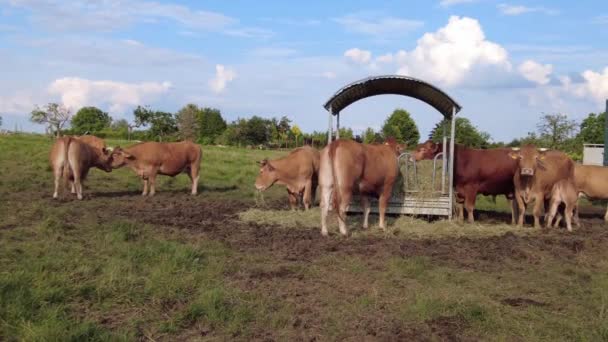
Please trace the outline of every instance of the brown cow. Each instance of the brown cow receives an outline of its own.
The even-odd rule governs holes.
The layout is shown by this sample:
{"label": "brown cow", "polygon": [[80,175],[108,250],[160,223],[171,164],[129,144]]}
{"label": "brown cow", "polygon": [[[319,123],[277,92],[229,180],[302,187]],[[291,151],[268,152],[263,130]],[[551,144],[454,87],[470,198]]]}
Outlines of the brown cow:
{"label": "brown cow", "polygon": [[102,150],[105,148],[107,148],[105,140],[96,136],[92,135],[84,135],[80,136],[75,136],[73,137],[91,146],[100,150]]}
{"label": "brown cow", "polygon": [[255,186],[258,191],[264,191],[276,183],[282,185],[286,186],[289,198],[290,208],[295,209],[297,205],[298,198],[302,197],[302,201],[306,210],[309,209],[314,200],[316,190],[319,167],[319,151],[309,146],[305,146],[293,150],[288,156],[270,161],[266,159],[260,162],[260,170],[255,182]]}
{"label": "brown cow", "polygon": [[[578,213],[578,193],[573,180],[569,178],[567,179],[563,179],[557,182],[552,188],[549,208],[546,208],[547,212],[546,217],[546,225],[548,229],[557,213],[558,208],[563,202],[564,206],[564,210],[566,221],[568,231],[572,231],[572,221],[573,217],[576,225],[580,226],[577,213]],[[558,227],[562,215],[560,213],[553,227]]]}
{"label": "brown cow", "polygon": [[180,173],[185,172],[192,181],[191,192],[193,195],[197,195],[200,165],[202,155],[202,151],[200,146],[190,141],[171,143],[147,142],[139,143],[123,149],[119,147],[115,148],[113,154],[112,168],[118,168],[127,165],[143,180],[144,185],[142,195],[144,196],[148,195],[153,196],[155,193],[155,182],[157,174],[166,175],[173,177]]}
{"label": "brown cow", "polygon": [[379,227],[385,230],[385,211],[392,192],[393,185],[398,175],[398,157],[404,149],[404,145],[398,145],[393,141],[381,145],[377,144],[371,145],[361,144],[351,140],[336,140],[322,151],[319,175],[319,184],[321,188],[321,227],[323,235],[327,236],[327,217],[331,204],[332,195],[334,204],[337,209],[340,233],[344,235],[348,234],[345,218],[347,209],[351,201],[353,190],[361,195],[361,203],[364,210],[364,220],[363,227],[367,229],[370,210],[369,196],[379,197]]}
{"label": "brown cow", "polygon": [[[454,151],[454,176],[453,180],[458,206],[458,216],[460,221],[464,221],[464,209],[468,210],[468,223],[474,223],[474,211],[477,194],[490,195],[505,195],[511,204],[512,210],[512,223],[515,224],[516,208],[512,200],[514,192],[513,177],[518,163],[509,156],[510,149],[506,148],[486,149],[472,149],[456,143]],[[418,145],[411,158],[418,161],[433,158],[443,151],[443,145],[429,140],[422,144]]]}
{"label": "brown cow", "polygon": [[[593,165],[584,165],[576,164],[574,172],[575,182],[578,192],[583,194],[587,197],[593,199],[608,199],[608,167],[597,166]],[[608,222],[608,208],[603,219]]]}
{"label": "brown cow", "polygon": [[[519,212],[518,225],[523,227],[523,222],[526,205],[534,199],[535,203],[533,212],[534,218],[534,227],[540,227],[540,217],[543,206],[547,208],[555,184],[562,180],[574,182],[574,163],[567,155],[559,151],[547,151],[544,149],[538,149],[532,145],[527,145],[520,149],[514,148],[510,154],[511,158],[518,161],[518,168],[514,176],[513,180],[515,188],[515,197],[517,201]],[[568,210],[574,210],[574,208],[566,203]],[[572,214],[572,211],[566,213],[567,216]],[[546,224],[550,227],[550,221]]]}
{"label": "brown cow", "polygon": [[53,199],[58,197],[59,184],[63,174],[63,180],[72,182],[72,193],[76,193],[78,199],[82,199],[82,183],[88,174],[90,167],[96,167],[107,172],[111,172],[111,167],[112,157],[110,152],[105,148],[100,149],[93,147],[79,139],[71,137],[60,137],[55,142],[51,149],[50,160],[54,175],[54,190]]}

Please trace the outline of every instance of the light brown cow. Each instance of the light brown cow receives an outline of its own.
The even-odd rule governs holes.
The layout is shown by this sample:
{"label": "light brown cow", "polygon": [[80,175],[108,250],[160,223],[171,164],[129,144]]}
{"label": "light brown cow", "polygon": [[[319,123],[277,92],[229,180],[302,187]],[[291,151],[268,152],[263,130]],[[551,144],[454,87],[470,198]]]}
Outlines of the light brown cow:
{"label": "light brown cow", "polygon": [[534,227],[540,228],[540,217],[543,207],[548,208],[551,195],[555,184],[564,179],[574,183],[574,162],[565,154],[558,151],[546,151],[546,149],[538,149],[532,145],[528,145],[518,149],[514,148],[510,155],[513,159],[518,160],[518,166],[513,179],[515,190],[515,197],[517,201],[519,212],[518,225],[523,226],[526,205],[531,201],[535,202],[533,211],[534,219]]}
{"label": "light brown cow", "polygon": [[[608,167],[589,165],[584,165],[576,164],[574,173],[575,177],[575,182],[578,192],[583,194],[590,199],[608,199]],[[603,219],[608,222],[608,208]]]}
{"label": "light brown cow", "polygon": [[294,150],[288,155],[282,158],[271,160],[264,159],[260,163],[260,170],[255,182],[255,186],[258,191],[264,191],[274,184],[285,185],[288,193],[290,207],[295,210],[299,198],[301,198],[305,209],[309,209],[314,200],[316,191],[320,159],[319,151],[309,146],[304,146]]}
{"label": "light brown cow", "polygon": [[105,140],[96,136],[92,135],[84,135],[80,136],[75,136],[73,137],[91,146],[100,150],[102,150],[105,148],[107,148]]}
{"label": "light brown cow", "polygon": [[171,143],[147,142],[140,143],[126,148],[115,147],[113,154],[112,168],[119,168],[126,165],[132,169],[143,181],[144,185],[142,195],[144,196],[148,195],[153,196],[155,193],[155,183],[157,174],[175,176],[180,173],[185,172],[192,181],[191,192],[193,195],[197,195],[201,157],[202,159],[202,150],[200,146],[190,141]]}
{"label": "light brown cow", "polygon": [[351,201],[353,191],[361,195],[361,203],[364,210],[364,218],[363,227],[367,229],[370,207],[369,196],[379,197],[379,227],[385,230],[385,216],[386,208],[392,192],[393,185],[398,175],[397,158],[404,149],[404,145],[398,145],[393,141],[381,145],[377,144],[369,145],[361,144],[351,140],[336,140],[322,151],[319,175],[319,184],[321,188],[321,229],[323,235],[327,235],[327,216],[331,205],[332,199],[338,215],[340,233],[344,235],[348,234],[345,218],[347,209]]}
{"label": "light brown cow", "polygon": [[78,199],[82,199],[82,182],[86,178],[91,167],[96,167],[107,172],[112,172],[111,164],[112,160],[111,153],[105,148],[100,149],[93,147],[79,139],[71,137],[60,137],[55,142],[51,149],[50,160],[54,175],[54,190],[53,199],[58,197],[59,184],[62,176],[66,182],[68,181],[72,183],[72,193],[76,193]]}
{"label": "light brown cow", "polygon": [[[546,217],[546,225],[549,229],[553,220],[557,213],[558,208],[563,202],[566,222],[568,231],[572,232],[572,221],[573,217],[576,225],[580,226],[577,213],[578,213],[578,194],[573,179],[569,178],[567,179],[563,179],[555,183],[551,192],[550,203]],[[562,215],[560,213],[553,227],[558,227]]]}

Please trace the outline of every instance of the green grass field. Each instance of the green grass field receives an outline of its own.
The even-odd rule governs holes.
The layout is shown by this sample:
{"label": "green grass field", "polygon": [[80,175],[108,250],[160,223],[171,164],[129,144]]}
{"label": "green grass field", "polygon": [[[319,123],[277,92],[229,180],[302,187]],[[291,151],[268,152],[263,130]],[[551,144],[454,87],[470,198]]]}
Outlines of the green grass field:
{"label": "green grass field", "polygon": [[[52,140],[36,135],[0,136],[0,292],[0,341],[46,341],[306,340],[555,340],[608,341],[608,233],[600,213],[583,216],[583,227],[570,234],[562,230],[545,231],[507,226],[509,216],[505,200],[480,198],[478,207],[483,210],[477,224],[464,226],[440,220],[431,222],[407,217],[390,217],[387,233],[375,229],[376,217],[371,217],[372,229],[362,230],[360,215],[348,217],[354,234],[348,238],[337,236],[334,217],[330,238],[320,237],[318,207],[308,212],[288,210],[284,189],[274,186],[260,199],[252,186],[258,169],[255,161],[280,156],[287,152],[204,147],[199,196],[190,196],[187,176],[159,177],[155,198],[141,198],[141,183],[128,168],[106,173],[94,169],[85,184],[85,199],[77,202],[68,191],[58,200],[52,200],[52,177],[47,158]],[[108,141],[113,146],[126,142]]]}

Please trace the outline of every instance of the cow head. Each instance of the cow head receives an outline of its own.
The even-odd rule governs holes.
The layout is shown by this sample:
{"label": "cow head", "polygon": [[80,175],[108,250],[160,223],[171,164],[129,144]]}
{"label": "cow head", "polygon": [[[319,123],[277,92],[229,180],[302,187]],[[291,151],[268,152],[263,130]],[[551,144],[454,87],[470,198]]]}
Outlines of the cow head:
{"label": "cow head", "polygon": [[108,147],[109,148],[103,147],[99,150],[98,155],[98,163],[97,167],[107,172],[111,172],[112,170],[112,163],[113,159],[112,148]]}
{"label": "cow head", "polygon": [[127,152],[120,147],[118,146],[112,150],[112,155],[111,168],[115,169],[121,167],[125,165],[130,161],[134,160],[135,158],[133,155]]}
{"label": "cow head", "polygon": [[521,176],[534,176],[536,171],[538,167],[543,168],[544,166],[543,161],[545,158],[545,153],[547,149],[543,148],[537,148],[531,145],[520,148],[513,148],[511,152],[509,152],[510,157],[518,161],[519,167],[519,172]]}
{"label": "cow head", "polygon": [[406,149],[407,148],[407,144],[398,144],[397,140],[392,137],[390,137],[385,140],[384,145],[387,145],[391,147],[395,152],[397,156],[401,155]]}
{"label": "cow head", "polygon": [[440,144],[435,143],[431,140],[429,140],[419,145],[418,144],[415,150],[410,157],[410,161],[430,160],[434,158],[437,154],[441,152],[441,148]]}
{"label": "cow head", "polygon": [[273,167],[268,159],[265,159],[259,162],[258,162],[260,166],[259,173],[257,177],[255,182],[255,186],[258,191],[263,191],[270,187],[277,181],[278,177],[276,169]]}

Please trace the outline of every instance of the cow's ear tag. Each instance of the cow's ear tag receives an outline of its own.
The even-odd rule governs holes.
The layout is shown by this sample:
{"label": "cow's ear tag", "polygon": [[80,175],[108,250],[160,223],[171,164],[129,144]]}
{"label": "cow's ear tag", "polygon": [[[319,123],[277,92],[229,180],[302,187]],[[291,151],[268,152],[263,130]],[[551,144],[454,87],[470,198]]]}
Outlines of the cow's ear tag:
{"label": "cow's ear tag", "polygon": [[510,151],[509,156],[513,159],[518,159],[519,157],[517,153],[511,152]]}

